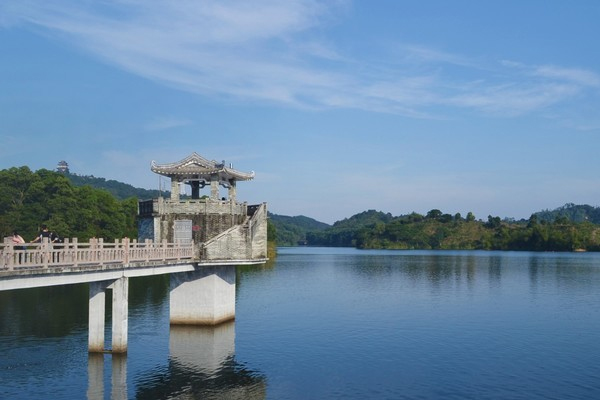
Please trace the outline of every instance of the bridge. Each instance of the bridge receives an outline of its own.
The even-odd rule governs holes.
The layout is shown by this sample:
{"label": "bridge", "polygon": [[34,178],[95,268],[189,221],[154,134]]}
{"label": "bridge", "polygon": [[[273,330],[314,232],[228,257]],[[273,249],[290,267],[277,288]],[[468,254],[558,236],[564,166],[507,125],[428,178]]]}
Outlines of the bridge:
{"label": "bridge", "polygon": [[[152,163],[152,171],[171,177],[171,198],[160,198],[138,202],[138,239],[125,238],[109,241],[94,238],[80,243],[77,238],[65,239],[63,243],[49,243],[45,238],[42,243],[14,244],[8,236],[0,246],[0,291],[59,285],[85,283],[89,285],[89,352],[106,352],[123,353],[127,352],[128,278],[166,274],[170,274],[170,323],[186,325],[217,325],[235,318],[235,269],[237,265],[261,264],[267,261],[266,248],[267,203],[252,205],[236,202],[236,181],[253,179],[254,174],[242,173],[215,161],[209,161],[195,153],[177,163],[162,165]],[[105,349],[105,305],[107,291],[112,291],[112,348]],[[192,198],[181,199],[179,187],[182,183],[192,185]],[[210,196],[200,197],[200,188],[210,184]],[[229,198],[220,197],[219,186],[227,187]]]}

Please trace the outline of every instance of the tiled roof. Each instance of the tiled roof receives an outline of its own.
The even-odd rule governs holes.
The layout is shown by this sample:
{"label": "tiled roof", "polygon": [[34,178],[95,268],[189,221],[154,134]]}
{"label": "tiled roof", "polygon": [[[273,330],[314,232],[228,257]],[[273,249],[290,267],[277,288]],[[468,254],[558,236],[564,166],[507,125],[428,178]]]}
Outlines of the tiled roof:
{"label": "tiled roof", "polygon": [[175,176],[184,177],[191,179],[210,180],[211,175],[218,175],[220,180],[226,180],[232,179],[239,180],[250,180],[254,178],[254,172],[247,173],[235,170],[231,167],[226,167],[224,162],[219,163],[213,160],[209,161],[195,152],[179,162],[167,164],[158,164],[152,160],[151,170],[158,174],[171,177]]}

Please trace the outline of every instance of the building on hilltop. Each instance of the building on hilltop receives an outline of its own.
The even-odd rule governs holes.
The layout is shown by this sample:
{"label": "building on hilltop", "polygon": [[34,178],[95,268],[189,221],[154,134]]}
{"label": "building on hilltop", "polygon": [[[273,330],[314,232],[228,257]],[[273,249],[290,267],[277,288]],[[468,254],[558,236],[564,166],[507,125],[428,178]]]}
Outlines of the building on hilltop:
{"label": "building on hilltop", "polygon": [[69,169],[68,164],[66,161],[62,160],[60,162],[59,160],[56,170],[60,173],[69,173]]}
{"label": "building on hilltop", "polygon": [[[167,164],[158,164],[152,161],[151,168],[153,172],[171,179],[171,193],[169,198],[159,198],[139,202],[139,213],[138,240],[150,239],[157,241],[175,242],[180,241],[193,241],[197,249],[197,257],[199,261],[229,260],[249,260],[266,259],[267,239],[267,216],[266,203],[251,205],[237,200],[237,182],[253,180],[254,172],[247,173],[236,170],[231,166],[227,167],[224,162],[210,161],[195,153],[178,162]],[[180,186],[185,184],[191,186],[191,198],[182,199]],[[227,189],[227,196],[220,196],[220,187]],[[208,194],[201,196],[201,190],[208,186]]]}

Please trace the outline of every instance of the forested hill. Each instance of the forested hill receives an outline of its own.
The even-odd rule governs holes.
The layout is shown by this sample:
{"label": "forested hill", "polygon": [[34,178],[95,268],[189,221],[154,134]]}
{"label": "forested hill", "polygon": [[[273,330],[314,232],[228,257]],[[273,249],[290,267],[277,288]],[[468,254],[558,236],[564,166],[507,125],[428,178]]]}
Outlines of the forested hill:
{"label": "forested hill", "polygon": [[579,206],[568,204],[555,210],[535,213],[527,220],[517,221],[488,216],[486,220],[477,220],[471,212],[464,218],[458,213],[453,215],[444,213],[436,209],[429,211],[425,216],[417,213],[395,217],[387,213],[371,210],[337,222],[331,227],[320,231],[306,232],[307,244],[313,246],[333,246],[367,248],[406,249],[475,249],[498,250],[563,251],[573,251],[577,250],[600,251],[600,227],[597,223],[600,209],[586,205]]}
{"label": "forested hill", "polygon": [[95,188],[90,185],[75,186],[68,177],[60,173],[43,169],[33,172],[27,166],[0,170],[0,235],[4,237],[10,235],[16,229],[28,242],[35,237],[41,224],[47,224],[49,229],[64,237],[77,238],[83,241],[95,236],[109,240],[126,237],[137,238],[137,200],[134,196],[121,201],[106,190]]}
{"label": "forested hill", "polygon": [[596,224],[600,224],[600,207],[593,207],[589,205],[576,205],[572,203],[568,203],[563,206],[550,211],[551,210],[545,210],[535,213],[539,221],[552,222],[563,219],[571,222],[578,223],[587,221]]}
{"label": "forested hill", "polygon": [[391,214],[373,210],[369,210],[340,221],[335,222],[332,226],[326,229],[318,231],[307,232],[306,236],[307,244],[317,246],[353,247],[356,246],[356,239],[358,232],[372,229],[390,222],[395,218]]}
{"label": "forested hill", "polygon": [[[374,210],[369,210],[329,225],[304,216],[290,217],[269,213],[269,236],[275,235],[279,246],[304,244],[316,246],[339,246],[365,248],[416,249],[485,249],[551,251],[572,251],[577,250],[600,251],[600,208],[569,203],[554,210],[545,210],[534,213],[528,220],[517,221],[489,216],[482,221],[469,212],[464,218],[459,212],[453,215],[434,209],[423,215],[416,213],[398,216]],[[0,169],[0,235],[7,236],[17,229],[28,241],[33,238],[41,224],[45,224],[64,237],[76,237],[82,241],[94,236],[106,238],[137,237],[136,219],[138,199],[157,197],[159,192],[136,188],[120,182],[87,176],[60,173],[43,169],[33,172],[27,167]]]}
{"label": "forested hill", "polygon": [[[83,186],[88,185],[94,188],[105,189],[118,199],[123,200],[131,197],[135,197],[141,200],[155,198],[159,197],[159,191],[137,188],[131,185],[114,180],[107,180],[103,178],[91,176],[81,175],[70,173],[61,173],[66,177],[76,186]],[[170,196],[170,192],[162,192],[162,196],[166,197]]]}
{"label": "forested hill", "polygon": [[276,228],[276,237],[277,245],[282,246],[294,246],[306,244],[306,236],[307,232],[317,232],[330,227],[327,223],[320,222],[308,217],[302,216],[285,216],[269,213],[268,214],[269,222]]}

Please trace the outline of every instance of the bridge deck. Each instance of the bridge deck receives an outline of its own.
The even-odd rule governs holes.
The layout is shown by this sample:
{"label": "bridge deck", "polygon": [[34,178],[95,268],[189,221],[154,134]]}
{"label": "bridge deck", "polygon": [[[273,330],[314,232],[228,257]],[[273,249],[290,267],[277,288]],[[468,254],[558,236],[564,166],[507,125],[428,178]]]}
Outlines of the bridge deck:
{"label": "bridge deck", "polygon": [[194,243],[169,243],[165,242],[155,243],[149,240],[144,242],[131,241],[127,238],[112,243],[106,243],[101,239],[94,239],[87,243],[78,243],[77,239],[66,239],[64,243],[55,243],[27,244],[16,246],[6,243],[0,246],[0,271],[10,271],[16,273],[33,269],[43,269],[54,267],[103,266],[110,264],[126,264],[159,261],[163,262],[170,261],[192,261],[194,257]]}
{"label": "bridge deck", "polygon": [[139,243],[126,238],[112,243],[105,243],[101,240],[93,240],[88,243],[80,243],[75,239],[58,244],[26,244],[21,248],[6,243],[0,246],[0,291],[5,290],[65,284],[82,283],[129,277],[143,276],[192,271],[200,267],[231,265],[247,265],[264,263],[266,259],[252,259],[200,260],[195,258],[194,243],[156,243],[149,241]]}

